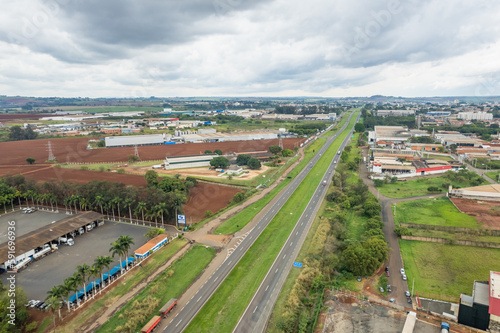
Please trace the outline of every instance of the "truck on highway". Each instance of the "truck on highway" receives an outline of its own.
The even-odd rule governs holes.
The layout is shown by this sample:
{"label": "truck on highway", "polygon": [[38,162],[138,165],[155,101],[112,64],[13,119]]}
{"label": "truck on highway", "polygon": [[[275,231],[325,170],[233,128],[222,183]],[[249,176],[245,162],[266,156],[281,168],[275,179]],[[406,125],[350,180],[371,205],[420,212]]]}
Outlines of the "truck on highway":
{"label": "truck on highway", "polygon": [[160,309],[160,314],[163,318],[167,316],[170,311],[177,305],[177,300],[178,299],[172,298]]}
{"label": "truck on highway", "polygon": [[141,330],[140,332],[143,333],[148,333],[153,332],[153,331],[159,324],[161,320],[161,317],[159,316],[154,316]]}

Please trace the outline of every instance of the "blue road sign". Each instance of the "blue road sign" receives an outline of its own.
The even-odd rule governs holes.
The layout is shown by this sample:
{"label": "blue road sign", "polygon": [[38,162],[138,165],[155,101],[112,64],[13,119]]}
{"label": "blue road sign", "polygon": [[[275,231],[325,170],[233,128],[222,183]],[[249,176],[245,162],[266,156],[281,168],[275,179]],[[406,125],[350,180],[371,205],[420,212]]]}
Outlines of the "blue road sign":
{"label": "blue road sign", "polygon": [[301,268],[302,267],[302,263],[296,262],[294,262],[293,265],[295,267],[300,267]]}
{"label": "blue road sign", "polygon": [[180,224],[186,225],[186,219],[185,215],[177,215],[177,221],[178,225],[182,225]]}

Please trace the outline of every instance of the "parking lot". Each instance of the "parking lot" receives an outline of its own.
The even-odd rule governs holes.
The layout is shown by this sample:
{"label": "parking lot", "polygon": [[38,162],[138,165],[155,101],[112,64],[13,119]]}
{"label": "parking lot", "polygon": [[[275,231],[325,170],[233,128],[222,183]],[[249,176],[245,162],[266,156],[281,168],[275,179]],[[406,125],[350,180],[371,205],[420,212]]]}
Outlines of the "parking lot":
{"label": "parking lot", "polygon": [[8,221],[15,221],[16,237],[22,236],[30,232],[49,224],[53,221],[59,220],[72,215],[67,215],[63,213],[56,213],[48,211],[36,211],[30,214],[24,214],[20,211],[15,211],[17,212],[10,213],[6,215],[2,214],[0,218],[0,244],[1,244],[7,241],[7,233]]}
{"label": "parking lot", "polygon": [[[130,248],[129,257],[138,248],[148,241],[144,235],[149,228],[148,227],[111,222],[105,222],[103,226],[94,229],[88,233],[75,237],[75,245],[71,246],[64,245],[60,245],[58,250],[47,256],[39,260],[32,263],[26,268],[16,275],[16,283],[24,289],[28,296],[28,299],[36,299],[43,300],[47,296],[46,292],[56,285],[62,284],[65,278],[72,276],[75,271],[77,266],[86,263],[91,266],[97,256],[111,255],[109,251],[112,242],[116,241],[120,235],[128,235],[132,237],[135,244]],[[38,212],[31,214],[22,214],[29,215],[29,218],[43,216],[42,212]],[[6,283],[7,274],[1,274],[2,283]],[[115,262],[110,265],[110,269],[119,263],[117,256]],[[66,216],[64,214],[59,214],[59,219]],[[54,220],[54,215],[50,214],[51,218],[50,221]],[[9,216],[9,220],[14,219]]]}

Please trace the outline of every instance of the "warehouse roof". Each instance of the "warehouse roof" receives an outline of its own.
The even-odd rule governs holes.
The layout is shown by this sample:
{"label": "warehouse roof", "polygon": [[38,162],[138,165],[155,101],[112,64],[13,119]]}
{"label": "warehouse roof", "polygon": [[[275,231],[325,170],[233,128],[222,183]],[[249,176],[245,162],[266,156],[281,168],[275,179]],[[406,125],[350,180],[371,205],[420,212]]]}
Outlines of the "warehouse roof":
{"label": "warehouse roof", "polygon": [[488,185],[485,185],[473,187],[464,188],[458,189],[461,190],[480,192],[499,193],[500,193],[500,184],[492,184]]}
{"label": "warehouse roof", "polygon": [[[20,237],[15,240],[15,250],[16,256],[18,256],[45,244],[57,238],[86,225],[103,217],[100,213],[89,211],[74,216],[68,217],[51,224],[42,227]],[[4,242],[3,244],[0,244],[0,263],[6,262],[8,259],[8,242]]]}

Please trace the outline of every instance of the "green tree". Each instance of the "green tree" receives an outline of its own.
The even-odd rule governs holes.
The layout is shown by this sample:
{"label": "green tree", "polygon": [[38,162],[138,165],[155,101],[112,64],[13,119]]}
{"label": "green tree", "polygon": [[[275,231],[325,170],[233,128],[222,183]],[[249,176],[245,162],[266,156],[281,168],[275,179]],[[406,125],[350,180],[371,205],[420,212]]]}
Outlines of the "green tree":
{"label": "green tree", "polygon": [[128,161],[129,163],[133,163],[138,161],[140,160],[139,156],[131,154],[131,155],[128,156]]}
{"label": "green tree", "polygon": [[143,225],[145,224],[144,215],[144,214],[147,210],[147,206],[146,202],[141,201],[140,203],[139,201],[134,211],[136,214],[141,213],[142,215]]}
{"label": "green tree", "polygon": [[35,159],[31,157],[30,157],[26,159],[26,162],[31,165],[35,163]]}
{"label": "green tree", "polygon": [[[14,295],[13,296],[11,290],[6,288],[0,291],[0,332],[21,332],[30,316],[29,312],[25,306],[28,302],[27,296],[24,291],[20,287],[16,287]],[[11,316],[11,311],[7,306],[11,304],[11,300],[15,300],[14,307],[14,316]],[[15,323],[12,326],[12,320]]]}
{"label": "green tree", "polygon": [[152,228],[150,228],[148,232],[145,235],[146,238],[151,239],[161,234],[164,234],[165,230],[165,229],[154,227]]}
{"label": "green tree", "polygon": [[360,122],[356,123],[355,127],[354,128],[356,132],[361,133],[365,131],[365,127],[363,123],[358,123]]}
{"label": "green tree", "polygon": [[248,162],[251,157],[250,155],[246,154],[239,154],[236,159],[236,163],[241,166],[243,165],[247,165]]}
{"label": "green tree", "polygon": [[128,235],[123,235],[118,238],[118,243],[120,243],[124,251],[125,256],[125,260],[129,259],[128,258],[128,252],[130,251],[131,245],[133,245],[135,244],[132,237]]}
{"label": "green tree", "polygon": [[235,194],[232,200],[235,204],[236,203],[242,202],[245,198],[245,194],[243,192],[239,192]]}
{"label": "green tree", "polygon": [[87,279],[89,276],[90,271],[91,267],[87,264],[85,263],[81,265],[78,265],[76,268],[77,273],[82,277],[82,278],[84,293],[84,299],[87,300],[87,293],[86,289]]}
{"label": "green tree", "polygon": [[207,149],[207,150],[204,151],[204,154],[212,154],[212,151]]}
{"label": "green tree", "polygon": [[218,155],[222,155],[222,151],[220,149],[216,149],[215,148],[214,153]]}
{"label": "green tree", "polygon": [[381,209],[380,204],[373,199],[368,199],[363,205],[364,214],[370,217],[378,216],[380,213]]}
{"label": "green tree", "polygon": [[289,149],[284,149],[282,152],[282,156],[284,157],[288,157],[293,155],[294,154],[293,150]]}
{"label": "green tree", "polygon": [[120,272],[123,272],[121,256],[125,253],[123,245],[118,241],[115,242],[111,243],[111,248],[109,249],[109,253],[110,251],[112,257],[114,258],[115,255],[117,255],[119,259],[120,268]]}
{"label": "green tree", "polygon": [[275,154],[275,155],[281,152],[282,150],[280,146],[278,145],[273,145],[269,147],[269,151],[273,154]]}
{"label": "green tree", "polygon": [[157,186],[158,182],[158,173],[153,170],[150,170],[146,172],[145,177],[147,184],[148,187],[153,187]]}
{"label": "green tree", "polygon": [[226,168],[230,166],[230,162],[225,157],[221,156],[213,158],[210,162],[210,164],[212,167],[219,168]]}
{"label": "green tree", "polygon": [[251,169],[260,169],[261,165],[260,161],[258,159],[254,158],[250,158],[248,162],[248,167]]}

